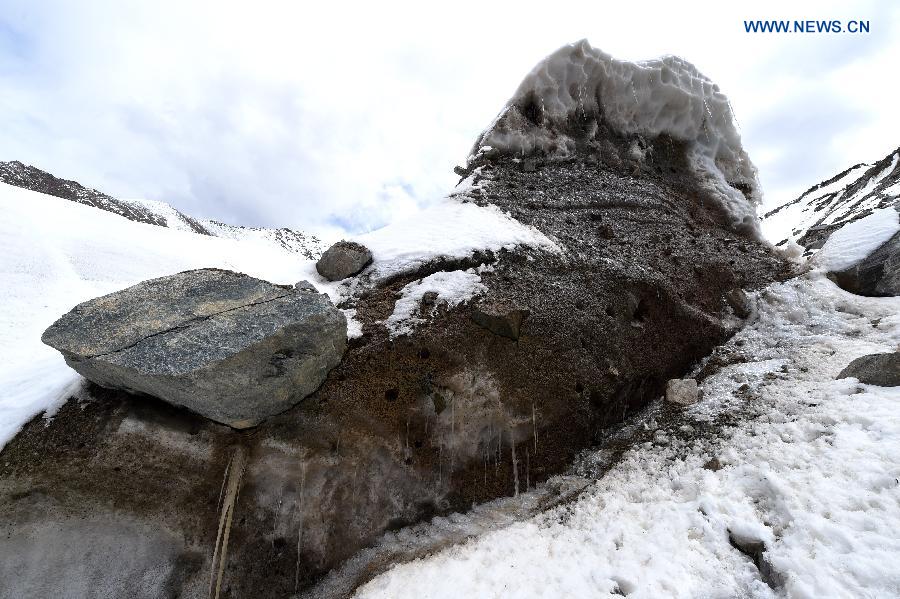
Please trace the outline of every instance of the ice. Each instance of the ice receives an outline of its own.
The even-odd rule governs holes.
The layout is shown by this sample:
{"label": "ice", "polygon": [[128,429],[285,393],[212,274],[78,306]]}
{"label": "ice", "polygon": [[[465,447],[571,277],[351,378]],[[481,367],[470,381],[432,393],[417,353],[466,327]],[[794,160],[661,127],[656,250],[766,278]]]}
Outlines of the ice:
{"label": "ice", "polygon": [[845,225],[833,233],[811,262],[813,266],[832,272],[845,270],[861,261],[882,245],[900,230],[900,215],[894,208],[885,208],[874,211],[868,216]]}
{"label": "ice", "polygon": [[[400,292],[401,297],[396,301],[393,312],[385,323],[392,337],[411,333],[415,326],[422,323],[442,304],[449,309],[486,291],[486,287],[481,282],[480,274],[474,269],[456,271],[438,272],[404,286]],[[437,294],[435,301],[431,306],[424,307],[424,314],[422,304],[423,296],[430,292]]]}
{"label": "ice", "polygon": [[[758,318],[728,342],[729,351],[742,352],[744,359],[703,380],[704,400],[684,412],[698,424],[728,413],[734,427],[682,440],[670,433],[667,443],[642,444],[628,450],[610,471],[573,502],[468,539],[425,558],[396,566],[359,589],[359,598],[420,597],[427,599],[462,597],[658,597],[895,597],[900,595],[900,536],[900,389],[861,385],[852,379],[833,380],[844,366],[861,355],[894,350],[900,342],[900,298],[866,298],[843,292],[818,272],[771,286],[757,295]],[[750,559],[730,545],[729,532],[766,543],[765,559],[783,580],[783,588],[772,589]],[[717,471],[703,467],[714,456],[724,466]],[[743,382],[750,383],[750,396],[738,389]]]}
{"label": "ice", "polygon": [[[565,157],[575,151],[577,137],[593,137],[603,121],[619,133],[652,136],[667,135],[688,144],[692,167],[703,185],[717,197],[734,227],[759,233],[756,206],[762,199],[756,170],[742,146],[727,97],[689,62],[674,56],[636,63],[618,60],[582,40],[561,48],[540,62],[526,77],[498,116],[482,134],[474,146],[473,154],[485,146],[513,154],[543,153]],[[634,153],[639,159],[644,151],[638,147]]]}

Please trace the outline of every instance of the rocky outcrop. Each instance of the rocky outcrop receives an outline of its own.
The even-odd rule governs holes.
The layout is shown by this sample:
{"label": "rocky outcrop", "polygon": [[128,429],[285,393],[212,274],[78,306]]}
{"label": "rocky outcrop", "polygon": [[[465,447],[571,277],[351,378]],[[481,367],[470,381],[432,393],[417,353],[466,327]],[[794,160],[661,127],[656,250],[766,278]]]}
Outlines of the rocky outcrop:
{"label": "rocky outcrop", "polygon": [[900,295],[900,233],[897,233],[877,249],[859,262],[848,268],[838,271],[828,273],[829,278],[833,279],[841,288],[859,295],[879,297]]}
{"label": "rocky outcrop", "polygon": [[861,383],[887,387],[894,386],[900,386],[900,352],[873,354],[861,357],[854,360],[838,374],[837,379],[852,377],[857,379]]}
{"label": "rocky outcrop", "polygon": [[[69,401],[49,424],[39,419],[27,426],[0,454],[0,548],[23,546],[30,531],[48,521],[69,537],[80,529],[69,525],[86,513],[105,522],[164,531],[167,554],[166,568],[148,560],[110,560],[108,551],[86,557],[85,572],[96,572],[96,561],[181,596],[209,583],[222,522],[231,522],[222,587],[232,597],[326,596],[326,573],[353,559],[352,578],[341,581],[339,597],[392,564],[369,559],[363,550],[387,531],[521,491],[567,469],[576,455],[650,400],[662,396],[667,385],[734,332],[735,320],[723,297],[734,288],[752,290],[792,273],[785,263],[754,237],[755,225],[735,218],[753,209],[725,210],[708,184],[712,161],[699,174],[690,161],[704,155],[694,139],[662,132],[652,136],[616,128],[598,112],[589,123],[559,118],[553,124],[566,134],[565,155],[534,150],[523,168],[521,152],[479,149],[464,168],[467,180],[454,199],[501,211],[553,239],[559,251],[514,247],[473,253],[468,259],[435,259],[380,279],[355,278],[357,291],[339,307],[354,310],[363,334],[351,340],[344,358],[306,400],[249,431],[235,431],[157,402],[138,401],[125,392],[89,387],[90,402]],[[463,269],[478,281],[478,293],[452,304],[430,295],[431,304],[416,307],[416,325],[397,335],[386,326],[405,287],[435,274]],[[728,197],[738,203],[750,169],[737,151]],[[519,110],[535,140],[551,140],[537,128],[540,115],[528,102]],[[41,591],[67,589],[60,580],[48,569]],[[702,108],[688,125],[704,128]],[[670,60],[659,67],[666,74],[680,63]],[[512,310],[528,310],[526,319],[511,318]],[[725,100],[714,95],[716,110],[724,110]],[[224,478],[230,501],[221,500]]]}
{"label": "rocky outcrop", "polygon": [[318,273],[330,281],[338,281],[356,275],[372,262],[373,258],[371,251],[359,243],[350,241],[339,241],[326,250],[316,263],[316,269]]}
{"label": "rocky outcrop", "polygon": [[274,285],[234,272],[204,268],[146,281],[121,291],[79,304],[47,329],[41,340],[62,353],[68,365],[98,386],[152,396],[236,428],[246,428],[287,409],[319,387],[330,369],[340,362],[346,346],[346,318],[324,295]]}

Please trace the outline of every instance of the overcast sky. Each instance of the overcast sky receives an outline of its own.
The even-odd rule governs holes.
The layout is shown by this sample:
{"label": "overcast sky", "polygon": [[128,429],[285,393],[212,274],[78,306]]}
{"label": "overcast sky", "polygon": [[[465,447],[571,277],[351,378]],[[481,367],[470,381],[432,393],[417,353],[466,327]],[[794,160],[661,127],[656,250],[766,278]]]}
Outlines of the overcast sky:
{"label": "overcast sky", "polygon": [[[17,159],[120,197],[165,200],[190,215],[246,225],[289,226],[323,232],[367,230],[442,196],[456,182],[451,167],[463,163],[471,144],[536,62],[559,46],[582,38],[618,58],[636,60],[676,53],[694,63],[731,98],[747,150],[759,169],[767,205],[776,205],[853,163],[878,159],[900,144],[897,71],[900,60],[900,2],[707,2],[605,2],[353,2],[312,3],[93,0],[66,1],[0,0],[0,161]],[[870,34],[745,34],[743,19],[869,19]]]}

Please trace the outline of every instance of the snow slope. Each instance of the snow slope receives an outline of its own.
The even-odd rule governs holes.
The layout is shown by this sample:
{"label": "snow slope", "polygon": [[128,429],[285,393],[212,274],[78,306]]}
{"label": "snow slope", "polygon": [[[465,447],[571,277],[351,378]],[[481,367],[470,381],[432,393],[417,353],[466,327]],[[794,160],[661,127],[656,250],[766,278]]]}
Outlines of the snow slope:
{"label": "snow slope", "polygon": [[[79,302],[129,286],[143,280],[201,267],[227,268],[279,284],[292,284],[305,278],[337,302],[350,299],[367,284],[411,270],[438,257],[465,258],[477,251],[527,244],[554,249],[553,243],[534,229],[523,225],[499,211],[447,199],[400,222],[355,238],[372,249],[375,259],[364,278],[331,284],[317,274],[313,260],[303,259],[290,249],[254,235],[223,238],[130,220],[109,211],[0,182],[0,256],[0,392],[0,448],[34,415],[53,409],[79,385],[79,377],[67,367],[59,353],[40,343],[40,336],[49,325]],[[349,321],[351,336],[360,336],[359,322]],[[344,311],[352,319],[352,308]]]}
{"label": "snow slope", "polygon": [[[900,199],[900,147],[880,161],[874,163],[858,164],[819,184],[812,187],[797,198],[767,213],[762,220],[762,230],[766,237],[775,244],[790,239],[812,248],[819,248],[827,234],[847,223],[866,216],[874,210],[890,207]],[[815,234],[819,230],[826,234]]]}
{"label": "snow slope", "polygon": [[[473,149],[473,156],[487,148],[515,154],[526,154],[537,151],[553,155],[566,156],[576,151],[575,135],[593,137],[602,121],[622,135],[638,134],[654,137],[664,134],[688,144],[690,161],[701,182],[719,201],[734,226],[758,231],[756,205],[762,200],[756,170],[742,146],[729,101],[716,85],[685,60],[673,55],[637,63],[618,60],[582,40],[562,47],[535,66],[497,117],[482,134]],[[632,151],[639,155],[642,150],[636,146]]]}
{"label": "snow slope", "polygon": [[[735,336],[723,350],[741,357],[703,380],[704,400],[683,413],[690,423],[673,430],[657,430],[653,441],[636,446],[574,502],[480,536],[426,558],[395,567],[358,590],[358,598],[549,597],[804,597],[900,597],[900,424],[900,388],[881,388],[833,378],[848,363],[860,355],[897,349],[900,338],[900,298],[866,298],[845,293],[817,272],[763,290],[757,297],[757,320]],[[784,584],[776,591],[763,581],[753,562],[729,543],[729,533],[766,543],[765,559]],[[691,433],[707,422],[736,422],[717,436]],[[634,426],[656,429],[659,405]],[[707,465],[715,457],[722,469]]]}

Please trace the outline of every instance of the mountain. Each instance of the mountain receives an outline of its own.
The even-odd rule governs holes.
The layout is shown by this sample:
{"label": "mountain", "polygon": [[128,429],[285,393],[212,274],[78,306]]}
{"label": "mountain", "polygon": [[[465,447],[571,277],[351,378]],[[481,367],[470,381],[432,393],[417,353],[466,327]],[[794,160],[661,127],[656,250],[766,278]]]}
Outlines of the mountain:
{"label": "mountain", "polygon": [[210,220],[199,220],[184,214],[165,202],[150,200],[122,200],[91,188],[86,187],[75,181],[59,178],[45,171],[18,161],[0,162],[0,182],[48,195],[72,201],[113,213],[133,221],[204,235],[238,240],[251,239],[296,253],[307,259],[316,259],[325,249],[322,243],[316,236],[286,228],[271,229],[237,226]]}
{"label": "mountain", "polygon": [[764,230],[769,238],[779,246],[790,240],[795,241],[808,249],[820,249],[829,236],[842,226],[871,214],[873,210],[893,206],[900,198],[900,147],[877,162],[856,164],[828,179],[811,187],[797,198],[765,214],[762,219]]}

